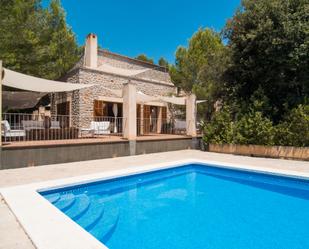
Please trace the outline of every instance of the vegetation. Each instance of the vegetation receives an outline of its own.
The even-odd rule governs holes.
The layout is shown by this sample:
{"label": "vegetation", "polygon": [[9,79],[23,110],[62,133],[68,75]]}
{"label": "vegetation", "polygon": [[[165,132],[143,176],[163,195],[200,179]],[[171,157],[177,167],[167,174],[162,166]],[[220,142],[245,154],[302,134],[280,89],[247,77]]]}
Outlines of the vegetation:
{"label": "vegetation", "polygon": [[212,143],[219,144],[229,143],[230,144],[245,144],[268,145],[297,146],[302,147],[309,146],[309,106],[300,105],[292,110],[279,124],[275,125],[273,123],[270,119],[266,117],[259,111],[252,110],[237,118],[231,114],[231,110],[227,107],[225,107],[220,111],[215,113],[210,121],[204,124],[204,134],[203,139],[206,144]]}
{"label": "vegetation", "polygon": [[309,95],[309,2],[306,0],[261,0],[257,1],[251,0],[244,0],[241,7],[230,21],[226,25],[224,32],[225,36],[228,40],[228,45],[230,49],[231,58],[231,62],[225,74],[229,90],[233,90],[234,98],[240,106],[246,106],[250,100],[251,96],[259,89],[263,90],[265,96],[269,101],[267,109],[263,113],[271,116],[274,122],[279,122],[282,117],[291,109],[305,102]]}
{"label": "vegetation", "polygon": [[74,34],[71,29],[67,26],[64,11],[61,6],[59,0],[51,0],[49,7],[46,9],[43,8],[40,0],[29,0],[31,1],[17,0],[13,1],[9,0],[1,0],[0,17],[0,31],[1,35],[0,42],[0,58],[3,62],[5,67],[24,73],[50,79],[57,79],[71,68],[77,61],[80,55],[80,50],[77,45]]}
{"label": "vegetation", "polygon": [[198,98],[206,99],[208,103],[198,109],[198,115],[204,119],[204,142],[209,143],[224,143],[278,145],[309,146],[309,35],[309,2],[305,0],[291,0],[287,1],[279,0],[243,0],[241,6],[236,12],[232,19],[227,22],[222,34],[228,44],[224,45],[219,34],[209,29],[200,29],[191,38],[187,48],[179,47],[176,52],[175,65],[170,67],[170,74],[173,81],[176,85],[181,87],[187,92],[195,92]]}
{"label": "vegetation", "polygon": [[135,58],[139,60],[144,61],[149,63],[154,64],[154,60],[152,58],[148,58],[145,54],[141,54],[135,57]]}
{"label": "vegetation", "polygon": [[176,52],[176,58],[175,65],[170,66],[170,73],[173,83],[188,93],[193,92],[200,98],[207,99],[206,103],[200,106],[199,114],[205,119],[209,119],[214,110],[214,103],[220,99],[222,90],[224,85],[223,78],[223,71],[227,62],[227,50],[222,41],[219,34],[210,29],[206,28],[207,29],[199,29],[192,37],[189,42],[188,48],[183,47],[179,47]]}
{"label": "vegetation", "polygon": [[159,65],[166,68],[169,68],[169,64],[167,60],[165,58],[161,57],[158,62]]}

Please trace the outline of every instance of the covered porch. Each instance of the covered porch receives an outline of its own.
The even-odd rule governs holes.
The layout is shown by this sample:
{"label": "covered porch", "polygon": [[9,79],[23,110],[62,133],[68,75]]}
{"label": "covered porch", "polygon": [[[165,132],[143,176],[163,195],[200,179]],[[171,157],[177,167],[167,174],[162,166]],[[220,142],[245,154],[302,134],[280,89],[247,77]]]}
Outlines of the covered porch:
{"label": "covered porch", "polygon": [[[72,103],[69,99],[56,105],[56,111],[46,112],[40,112],[40,109],[32,113],[1,113],[1,145],[6,147],[19,146],[36,146],[70,144],[81,144],[88,143],[109,142],[125,140],[133,141],[150,140],[175,139],[187,137],[196,137],[198,132],[196,128],[195,112],[197,102],[194,94],[184,97],[157,97],[149,96],[136,90],[136,85],[130,81],[123,85],[122,91],[111,89],[107,90],[113,91],[117,94],[117,98],[103,97],[95,99],[93,103],[93,115],[75,115],[72,111]],[[94,85],[68,83],[46,80],[22,74],[6,69],[4,69],[2,84],[6,87],[32,92],[46,93],[65,92],[72,92],[81,90],[90,87]],[[174,119],[168,112],[168,104],[182,105],[186,106],[186,119]]]}

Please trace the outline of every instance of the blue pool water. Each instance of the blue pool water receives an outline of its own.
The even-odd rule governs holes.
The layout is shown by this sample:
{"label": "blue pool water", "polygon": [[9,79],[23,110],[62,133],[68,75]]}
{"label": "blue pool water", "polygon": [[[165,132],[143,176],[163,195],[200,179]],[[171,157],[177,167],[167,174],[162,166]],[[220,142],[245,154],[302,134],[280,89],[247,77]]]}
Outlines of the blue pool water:
{"label": "blue pool water", "polygon": [[226,169],[211,166],[189,165],[186,166],[88,184],[40,192],[49,201],[87,231],[111,249],[243,249],[309,249],[309,181]]}

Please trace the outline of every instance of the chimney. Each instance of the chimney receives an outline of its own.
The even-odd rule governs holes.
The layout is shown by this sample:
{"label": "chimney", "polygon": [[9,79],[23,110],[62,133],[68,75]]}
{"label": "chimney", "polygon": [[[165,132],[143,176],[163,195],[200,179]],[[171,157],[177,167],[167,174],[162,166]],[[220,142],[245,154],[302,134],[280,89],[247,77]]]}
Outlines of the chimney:
{"label": "chimney", "polygon": [[98,50],[98,46],[97,37],[95,34],[91,33],[87,35],[85,47],[85,55],[84,64],[86,67],[97,68]]}

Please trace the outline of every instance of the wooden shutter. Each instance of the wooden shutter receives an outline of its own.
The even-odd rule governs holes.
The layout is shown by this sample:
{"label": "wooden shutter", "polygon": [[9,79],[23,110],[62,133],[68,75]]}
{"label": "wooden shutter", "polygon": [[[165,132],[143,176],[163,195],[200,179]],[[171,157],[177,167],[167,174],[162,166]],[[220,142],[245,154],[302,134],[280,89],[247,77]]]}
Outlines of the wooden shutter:
{"label": "wooden shutter", "polygon": [[167,107],[162,107],[162,120],[165,121],[166,121],[167,117]]}
{"label": "wooden shutter", "polygon": [[105,111],[106,107],[105,109],[106,106],[103,101],[95,100],[94,101],[94,117],[100,117],[105,116],[103,115],[107,112]]}

